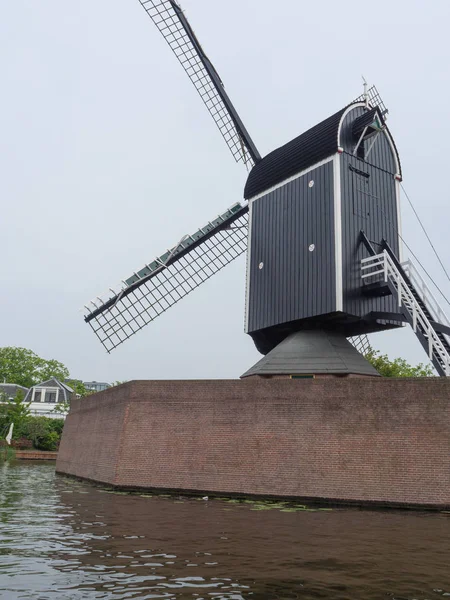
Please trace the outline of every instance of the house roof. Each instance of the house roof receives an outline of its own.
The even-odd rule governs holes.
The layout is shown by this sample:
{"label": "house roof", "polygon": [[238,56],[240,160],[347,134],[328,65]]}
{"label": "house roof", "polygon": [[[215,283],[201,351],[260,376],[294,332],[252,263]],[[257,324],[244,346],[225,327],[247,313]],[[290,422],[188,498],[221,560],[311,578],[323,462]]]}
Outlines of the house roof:
{"label": "house roof", "polygon": [[244,191],[244,198],[249,199],[328,157],[337,152],[338,144],[338,132],[341,118],[348,107],[344,108],[300,135],[286,144],[266,155],[262,160],[255,164],[248,177]]}
{"label": "house roof", "polygon": [[42,382],[33,386],[28,391],[25,400],[31,395],[33,389],[40,388],[59,387],[62,391],[66,402],[70,400],[70,394],[72,394],[74,390],[71,387],[55,378],[50,379]]}
{"label": "house roof", "polygon": [[24,392],[26,395],[29,389],[29,388],[16,384],[5,383],[1,383],[0,386],[0,392],[2,392],[8,395],[9,396],[15,396],[18,390],[19,391],[20,390]]}
{"label": "house roof", "polygon": [[74,391],[71,387],[55,378],[50,378],[50,379],[39,383],[31,387],[61,387],[65,389],[71,393]]}

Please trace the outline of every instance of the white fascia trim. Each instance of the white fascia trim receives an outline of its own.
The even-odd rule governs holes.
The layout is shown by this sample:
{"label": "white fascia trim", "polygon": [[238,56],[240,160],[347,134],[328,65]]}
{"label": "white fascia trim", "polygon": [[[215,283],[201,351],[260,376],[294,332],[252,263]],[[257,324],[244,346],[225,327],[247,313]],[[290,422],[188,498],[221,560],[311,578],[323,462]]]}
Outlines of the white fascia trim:
{"label": "white fascia trim", "polygon": [[291,182],[301,177],[311,171],[333,160],[334,154],[325,159],[290,177],[258,194],[248,200],[249,204],[254,201],[258,199]]}
{"label": "white fascia trim", "polygon": [[356,103],[349,105],[342,115],[340,121],[337,133],[337,146],[341,148],[341,141],[340,139],[341,135],[341,131],[343,123],[347,115],[354,109],[358,107],[364,107],[365,109],[366,105],[365,102],[358,102],[360,103]]}
{"label": "white fascia trim", "polygon": [[398,157],[396,149],[391,135],[388,129],[386,127],[382,132],[386,137],[391,148],[392,153],[395,161],[396,169],[396,173],[400,178],[401,176],[401,168]]}
{"label": "white fascia trim", "polygon": [[336,311],[343,311],[343,288],[342,255],[342,237],[341,184],[340,161],[340,155],[336,154],[333,159],[334,202],[334,219],[335,241],[335,270],[336,302]]}
{"label": "white fascia trim", "polygon": [[248,333],[249,317],[249,305],[250,283],[250,277],[251,255],[251,245],[252,223],[252,203],[253,202],[249,201],[248,224],[248,241],[247,246],[246,269],[246,276],[245,299],[245,304],[244,329],[245,333]]}
{"label": "white fascia trim", "polygon": [[[366,107],[365,102],[360,102],[349,105],[341,117],[338,129],[337,138],[337,145],[339,148],[342,147],[340,137],[343,123],[346,117],[354,108],[361,107]],[[381,131],[386,137],[391,148],[392,154],[393,154],[396,167],[396,174],[401,175],[401,170],[397,153],[392,137],[387,127]],[[371,107],[369,104],[369,108],[375,108]]]}

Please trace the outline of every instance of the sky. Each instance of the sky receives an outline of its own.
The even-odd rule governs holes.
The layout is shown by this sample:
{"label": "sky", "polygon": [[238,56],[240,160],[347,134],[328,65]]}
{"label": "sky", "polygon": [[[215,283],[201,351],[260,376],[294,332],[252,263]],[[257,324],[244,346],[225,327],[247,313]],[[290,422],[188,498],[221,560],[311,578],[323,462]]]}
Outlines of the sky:
{"label": "sky", "polygon": [[[0,311],[0,345],[28,347],[44,358],[61,360],[76,379],[104,381],[143,379],[236,378],[261,358],[244,328],[245,258],[238,259],[109,355],[83,320],[81,309],[86,302],[148,262],[242,198],[247,170],[234,161],[194,87],[137,0],[39,0],[3,0],[0,27],[0,186],[2,243]],[[378,87],[389,110],[389,126],[400,152],[405,188],[449,271],[450,192],[445,177],[448,167],[450,56],[448,30],[450,3],[446,0],[379,0],[376,5],[353,0],[304,2],[299,0],[226,0],[182,0],[184,10],[262,156],[334,113],[362,92],[361,75]],[[404,197],[402,205],[403,237],[450,300],[450,285]],[[427,357],[410,329],[371,335],[373,347],[417,364]]]}

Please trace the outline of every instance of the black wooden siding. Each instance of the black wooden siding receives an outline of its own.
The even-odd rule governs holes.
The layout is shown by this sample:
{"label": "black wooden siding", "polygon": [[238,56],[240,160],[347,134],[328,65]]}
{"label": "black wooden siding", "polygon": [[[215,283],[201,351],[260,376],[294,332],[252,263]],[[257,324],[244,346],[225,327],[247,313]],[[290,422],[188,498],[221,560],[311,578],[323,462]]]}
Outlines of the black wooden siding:
{"label": "black wooden siding", "polygon": [[[381,252],[381,247],[376,245],[386,238],[398,256],[399,249],[398,238],[395,184],[394,175],[371,165],[365,164],[348,154],[343,154],[341,158],[341,191],[343,262],[343,311],[354,315],[363,316],[372,311],[397,311],[393,297],[368,298],[361,295],[361,259],[370,256],[367,250],[360,242],[359,236],[362,229],[373,243],[375,250]],[[368,177],[361,176],[356,172],[349,169],[350,165],[370,176]]]}
{"label": "black wooden siding", "polygon": [[[254,201],[251,208],[251,233],[249,271],[248,331],[252,332],[275,325],[334,311],[336,290],[335,282],[333,172],[333,162],[331,161]],[[310,244],[315,244],[315,249],[312,253],[308,249]],[[308,182],[314,180],[314,186],[310,188]],[[258,269],[261,261],[264,265],[263,269]]]}
{"label": "black wooden siding", "polygon": [[395,159],[392,149],[384,133],[379,135],[367,160],[363,161],[352,155],[356,141],[351,135],[351,124],[357,114],[362,114],[363,109],[357,108],[345,118],[342,130],[341,143],[345,151],[341,156],[341,187],[343,286],[343,311],[352,315],[363,316],[372,311],[397,311],[396,303],[391,296],[379,298],[362,296],[361,259],[369,256],[367,249],[360,243],[359,234],[362,229],[371,241],[376,251],[381,250],[377,244],[385,237],[398,256],[399,250],[398,223],[395,175],[397,171]]}

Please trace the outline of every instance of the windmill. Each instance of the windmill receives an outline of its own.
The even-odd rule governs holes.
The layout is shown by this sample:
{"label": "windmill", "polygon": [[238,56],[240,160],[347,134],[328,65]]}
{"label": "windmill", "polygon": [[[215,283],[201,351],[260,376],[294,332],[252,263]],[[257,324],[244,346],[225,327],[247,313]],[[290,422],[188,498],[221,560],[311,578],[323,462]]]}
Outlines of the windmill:
{"label": "windmill", "polygon": [[450,324],[431,294],[423,295],[424,284],[410,263],[401,263],[401,236],[399,186],[402,178],[400,160],[394,140],[386,124],[387,109],[375,87],[364,89],[364,94],[309,130],[262,158],[226,92],[220,77],[202,48],[178,3],[174,0],[138,0],[181,64],[210,113],[235,160],[244,164],[250,172],[244,190],[245,201],[236,203],[190,235],[186,235],[174,246],[86,305],[85,319],[109,353],[247,250],[245,328],[264,357],[243,376],[377,375],[374,370],[346,339],[355,335],[363,345],[367,334],[410,324],[440,375],[450,376]]}

